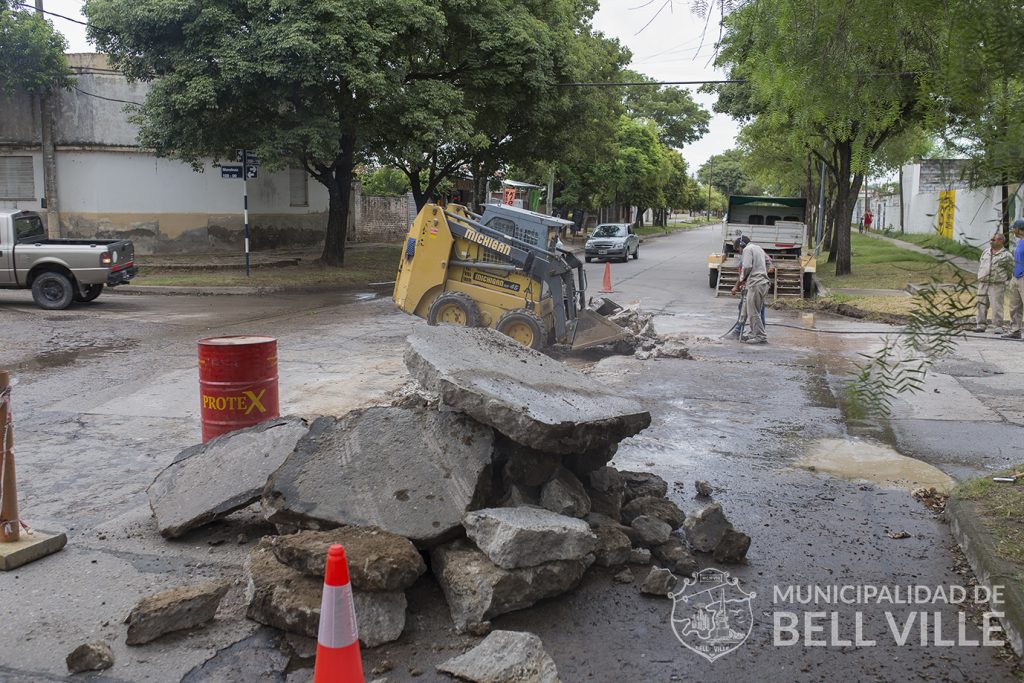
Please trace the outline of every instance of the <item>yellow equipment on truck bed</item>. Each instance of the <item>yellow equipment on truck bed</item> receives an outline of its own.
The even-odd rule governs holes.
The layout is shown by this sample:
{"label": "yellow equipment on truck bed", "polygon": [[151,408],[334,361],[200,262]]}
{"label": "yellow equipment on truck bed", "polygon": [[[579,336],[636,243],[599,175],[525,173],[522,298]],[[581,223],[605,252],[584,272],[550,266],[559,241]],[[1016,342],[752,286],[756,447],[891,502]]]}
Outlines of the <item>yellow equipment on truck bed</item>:
{"label": "yellow equipment on truck bed", "polygon": [[576,350],[616,341],[626,336],[624,330],[585,307],[586,276],[582,264],[572,253],[558,249],[558,231],[572,222],[506,205],[487,205],[482,215],[473,213],[461,205],[452,204],[445,208],[429,203],[419,212],[411,227],[401,256],[393,298],[399,309],[426,319],[429,323],[491,327],[536,350],[553,343],[568,345]]}

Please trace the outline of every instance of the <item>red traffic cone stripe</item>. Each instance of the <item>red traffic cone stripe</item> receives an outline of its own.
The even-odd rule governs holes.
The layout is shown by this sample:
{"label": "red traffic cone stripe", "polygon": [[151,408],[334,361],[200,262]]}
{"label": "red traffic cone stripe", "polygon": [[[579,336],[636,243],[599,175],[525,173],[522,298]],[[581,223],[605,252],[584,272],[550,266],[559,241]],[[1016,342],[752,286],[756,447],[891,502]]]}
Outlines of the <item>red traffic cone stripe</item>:
{"label": "red traffic cone stripe", "polygon": [[600,293],[614,293],[612,288],[611,279],[611,272],[610,263],[606,261],[605,265],[606,265],[604,273],[602,290],[601,288]]}
{"label": "red traffic cone stripe", "polygon": [[358,640],[358,630],[345,553],[341,545],[332,545],[328,552],[318,634],[318,643],[314,677],[314,683],[365,683]]}

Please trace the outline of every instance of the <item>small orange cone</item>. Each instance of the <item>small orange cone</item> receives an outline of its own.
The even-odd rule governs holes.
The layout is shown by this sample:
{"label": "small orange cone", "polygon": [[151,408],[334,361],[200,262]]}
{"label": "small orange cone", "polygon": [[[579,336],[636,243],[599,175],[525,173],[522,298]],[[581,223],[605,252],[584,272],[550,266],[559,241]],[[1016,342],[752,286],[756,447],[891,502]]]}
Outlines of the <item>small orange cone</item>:
{"label": "small orange cone", "polygon": [[606,267],[604,273],[602,288],[599,293],[606,294],[614,293],[611,282],[611,272],[610,263],[606,261]]}
{"label": "small orange cone", "polygon": [[358,632],[346,556],[342,546],[337,544],[330,547],[328,553],[319,625],[317,652],[314,673],[314,683],[365,683],[358,639]]}

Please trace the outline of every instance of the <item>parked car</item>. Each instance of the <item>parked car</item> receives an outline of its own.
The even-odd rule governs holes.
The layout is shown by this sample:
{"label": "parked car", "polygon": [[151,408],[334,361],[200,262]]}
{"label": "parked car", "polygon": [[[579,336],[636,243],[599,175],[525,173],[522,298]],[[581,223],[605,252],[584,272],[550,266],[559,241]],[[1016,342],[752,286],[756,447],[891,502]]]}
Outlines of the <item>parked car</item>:
{"label": "parked car", "polygon": [[105,286],[118,286],[128,282],[138,273],[134,263],[134,246],[130,240],[98,240],[48,239],[40,216],[34,212],[0,208],[0,289],[30,288],[36,305],[44,309],[57,310],[66,308],[73,302],[88,302],[97,298]]}
{"label": "parked car", "polygon": [[594,259],[618,259],[624,262],[631,256],[637,260],[639,255],[639,238],[635,233],[631,225],[625,223],[599,224],[588,238],[585,247],[585,262],[590,262]]}

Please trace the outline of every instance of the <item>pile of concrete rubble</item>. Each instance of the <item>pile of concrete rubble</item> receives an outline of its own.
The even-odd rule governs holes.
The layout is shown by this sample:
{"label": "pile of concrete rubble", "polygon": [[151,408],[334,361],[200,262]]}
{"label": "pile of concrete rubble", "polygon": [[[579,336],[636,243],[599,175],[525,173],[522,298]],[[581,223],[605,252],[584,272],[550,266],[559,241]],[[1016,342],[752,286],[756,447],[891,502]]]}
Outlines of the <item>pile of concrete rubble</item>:
{"label": "pile of concrete rubble", "polygon": [[258,501],[265,517],[280,533],[260,540],[246,562],[248,618],[287,632],[316,638],[326,554],[330,544],[342,543],[348,558],[360,639],[366,648],[398,639],[406,625],[406,592],[429,570],[444,592],[456,631],[476,635],[489,633],[491,619],[574,589],[591,566],[618,568],[617,580],[633,581],[631,567],[656,565],[644,583],[644,591],[666,594],[666,575],[689,575],[699,568],[695,553],[711,553],[717,562],[742,562],[751,539],[730,526],[718,504],[711,504],[689,517],[667,497],[667,482],[652,473],[619,471],[608,465],[621,442],[649,426],[652,417],[635,401],[617,395],[599,382],[489,329],[422,327],[410,336],[405,362],[418,387],[402,392],[392,405],[362,408],[339,417],[320,417],[311,423],[288,416],[232,433],[183,451],[155,480],[147,491],[160,533],[172,539]]}
{"label": "pile of concrete rubble", "polygon": [[663,358],[691,359],[690,353],[682,338],[660,334],[655,330],[653,314],[644,311],[638,302],[623,307],[609,299],[596,298],[591,301],[590,308],[625,330],[627,336],[615,344],[616,351],[633,355],[640,360]]}

